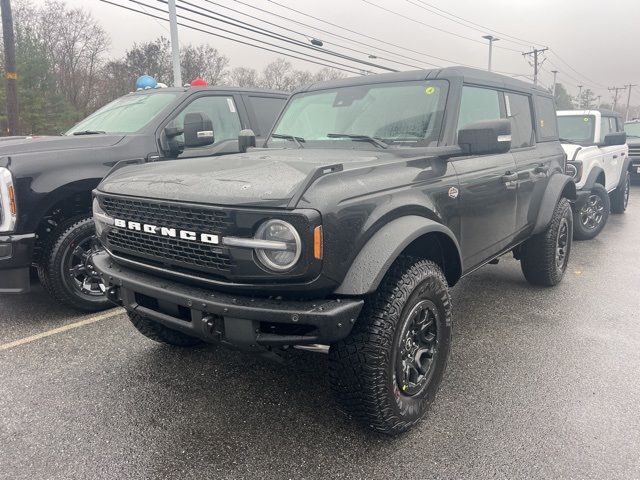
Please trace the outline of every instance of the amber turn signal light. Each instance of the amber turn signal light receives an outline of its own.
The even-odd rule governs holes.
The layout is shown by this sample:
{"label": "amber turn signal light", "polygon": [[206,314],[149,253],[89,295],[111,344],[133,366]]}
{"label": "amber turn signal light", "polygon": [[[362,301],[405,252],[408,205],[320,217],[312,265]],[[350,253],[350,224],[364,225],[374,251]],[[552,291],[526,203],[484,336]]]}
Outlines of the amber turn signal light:
{"label": "amber turn signal light", "polygon": [[314,228],[314,234],[313,236],[314,242],[313,241],[314,258],[320,261],[323,257],[323,239],[322,226],[318,226]]}
{"label": "amber turn signal light", "polygon": [[17,210],[14,191],[14,188],[11,184],[8,188],[9,200],[10,211],[12,215],[16,215],[17,214]]}

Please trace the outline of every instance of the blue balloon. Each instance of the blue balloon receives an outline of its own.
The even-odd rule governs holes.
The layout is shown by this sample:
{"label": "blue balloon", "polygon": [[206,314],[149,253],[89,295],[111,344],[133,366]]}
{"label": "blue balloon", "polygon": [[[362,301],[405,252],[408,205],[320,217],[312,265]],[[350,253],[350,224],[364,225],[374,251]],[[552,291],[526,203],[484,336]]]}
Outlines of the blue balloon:
{"label": "blue balloon", "polygon": [[156,88],[157,84],[157,81],[152,77],[148,75],[142,75],[137,79],[136,84],[136,90],[140,90],[151,89]]}

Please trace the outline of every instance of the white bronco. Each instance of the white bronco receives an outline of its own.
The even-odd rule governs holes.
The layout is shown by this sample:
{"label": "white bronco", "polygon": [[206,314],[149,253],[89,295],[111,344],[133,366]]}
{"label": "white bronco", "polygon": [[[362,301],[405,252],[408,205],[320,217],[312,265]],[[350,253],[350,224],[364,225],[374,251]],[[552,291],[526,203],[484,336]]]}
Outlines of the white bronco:
{"label": "white bronco", "polygon": [[574,178],[578,192],[578,199],[573,208],[574,214],[574,239],[583,240],[594,238],[604,227],[610,213],[624,213],[628,204],[630,180],[629,175],[629,153],[621,116],[615,112],[600,110],[566,110],[557,112],[560,140],[567,156],[567,174]]}

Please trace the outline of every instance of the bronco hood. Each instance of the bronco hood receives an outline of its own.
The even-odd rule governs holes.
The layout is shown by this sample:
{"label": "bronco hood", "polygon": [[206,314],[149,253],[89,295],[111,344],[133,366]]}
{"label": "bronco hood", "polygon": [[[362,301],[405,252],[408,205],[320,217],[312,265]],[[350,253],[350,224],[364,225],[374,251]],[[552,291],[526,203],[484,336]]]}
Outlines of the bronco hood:
{"label": "bronco hood", "polygon": [[108,147],[117,144],[123,137],[123,135],[115,135],[97,134],[95,135],[61,136],[38,136],[6,137],[0,141],[0,156],[18,156],[24,153],[32,154],[34,153],[53,152],[66,150]]}
{"label": "bronco hood", "polygon": [[292,199],[303,192],[313,180],[314,176],[328,167],[338,165],[333,171],[372,165],[399,158],[399,154],[392,150],[384,151],[323,149],[319,150],[265,149],[256,150],[243,154],[159,162],[121,168],[105,178],[98,188],[101,192],[115,194],[187,202],[227,205],[264,206],[280,208],[288,207]]}

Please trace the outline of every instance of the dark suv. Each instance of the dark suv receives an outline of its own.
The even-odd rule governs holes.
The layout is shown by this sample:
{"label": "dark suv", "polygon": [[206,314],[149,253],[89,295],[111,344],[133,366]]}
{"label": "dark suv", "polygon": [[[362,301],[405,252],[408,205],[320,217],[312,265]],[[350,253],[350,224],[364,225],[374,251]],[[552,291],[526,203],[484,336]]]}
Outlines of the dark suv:
{"label": "dark suv", "polygon": [[[238,134],[243,129],[251,128],[260,136],[266,137],[289,95],[282,92],[216,87],[150,89],[125,95],[92,114],[62,136],[7,138],[0,142],[0,293],[24,293],[30,291],[30,268],[36,267],[43,286],[55,299],[82,310],[99,310],[111,306],[104,294],[104,288],[90,261],[91,252],[97,248],[91,216],[91,192],[106,173],[122,160],[155,161],[171,158],[209,157],[238,152]],[[203,123],[210,126],[197,137],[192,132]]]}
{"label": "dark suv", "polygon": [[128,310],[133,326],[155,341],[186,347],[213,341],[254,352],[293,346],[329,346],[330,383],[347,409],[376,430],[392,434],[409,429],[423,416],[441,381],[450,350],[452,316],[449,288],[467,274],[511,251],[520,260],[525,278],[534,285],[552,286],[560,282],[567,266],[572,242],[571,200],[575,198],[575,185],[565,173],[565,156],[558,139],[554,102],[548,91],[502,76],[463,67],[359,77],[313,85],[291,96],[264,148],[221,159],[202,159],[127,167],[108,176],[95,191],[94,218],[105,251],[93,258],[108,287],[108,297]]}

